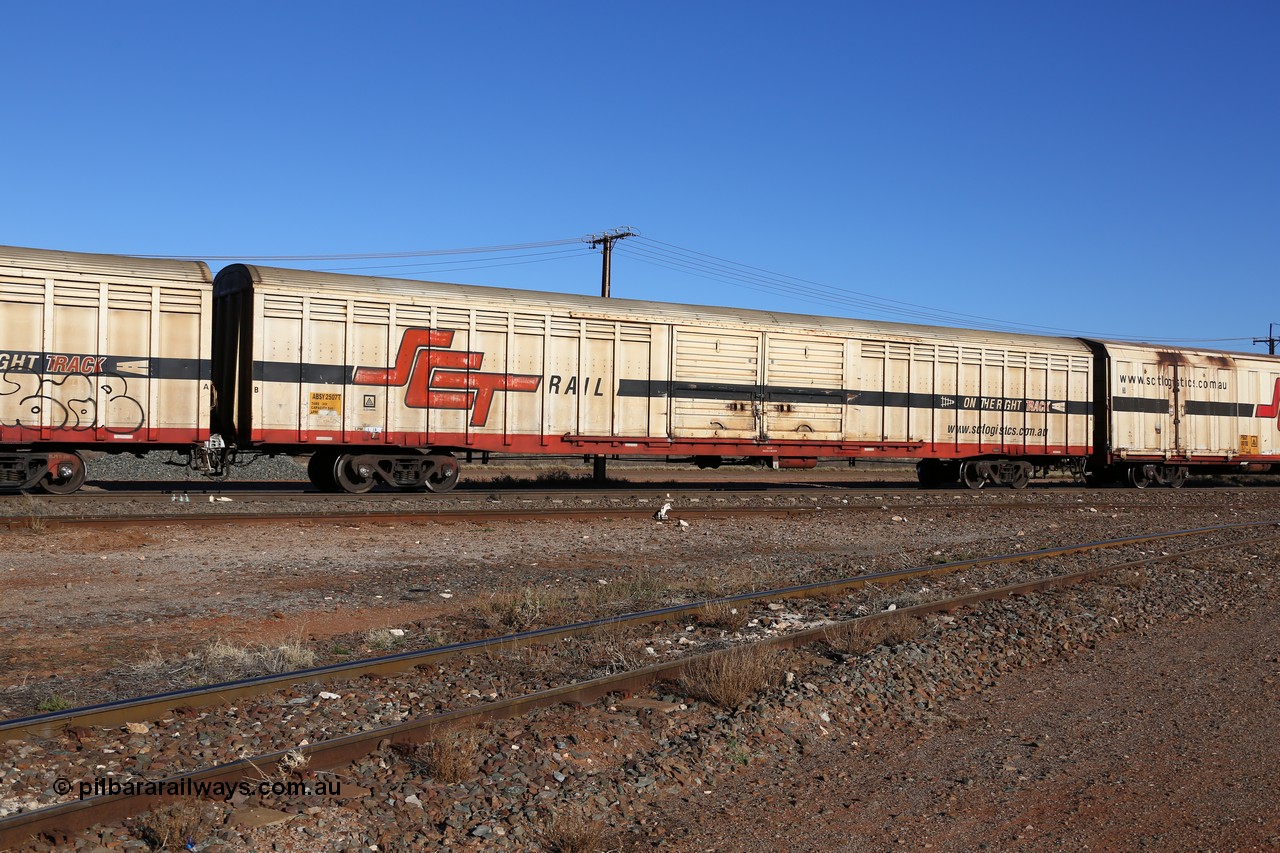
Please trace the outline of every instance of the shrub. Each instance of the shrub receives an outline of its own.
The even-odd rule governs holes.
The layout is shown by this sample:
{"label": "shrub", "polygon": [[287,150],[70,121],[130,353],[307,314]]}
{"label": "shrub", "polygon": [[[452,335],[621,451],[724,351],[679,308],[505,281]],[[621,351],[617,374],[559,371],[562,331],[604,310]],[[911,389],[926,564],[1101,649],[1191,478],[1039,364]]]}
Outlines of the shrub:
{"label": "shrub", "polygon": [[556,814],[541,831],[542,842],[546,849],[552,853],[592,853],[601,849],[603,845],[604,826],[601,821],[594,820],[580,813],[572,812]]}
{"label": "shrub", "polygon": [[471,732],[453,730],[439,732],[433,740],[417,745],[396,745],[395,749],[399,752],[415,771],[445,784],[452,784],[463,781],[474,772],[476,764],[476,736]]}
{"label": "shrub", "polygon": [[702,607],[698,612],[696,618],[698,623],[706,627],[729,631],[736,631],[741,629],[748,620],[749,614],[744,603],[716,602]]}
{"label": "shrub", "polygon": [[211,835],[217,826],[213,805],[207,801],[196,799],[177,800],[153,810],[139,817],[134,827],[137,834],[152,850],[173,850],[198,849],[192,845]]}
{"label": "shrub", "polygon": [[728,710],[735,710],[760,691],[777,683],[782,656],[776,649],[758,644],[751,644],[736,647],[692,660],[679,675],[679,685],[688,694],[711,702]]}
{"label": "shrub", "polygon": [[856,620],[831,627],[823,634],[823,640],[832,650],[842,654],[851,655],[863,654],[882,644],[895,645],[912,640],[919,636],[924,627],[921,621],[905,614],[895,614]]}

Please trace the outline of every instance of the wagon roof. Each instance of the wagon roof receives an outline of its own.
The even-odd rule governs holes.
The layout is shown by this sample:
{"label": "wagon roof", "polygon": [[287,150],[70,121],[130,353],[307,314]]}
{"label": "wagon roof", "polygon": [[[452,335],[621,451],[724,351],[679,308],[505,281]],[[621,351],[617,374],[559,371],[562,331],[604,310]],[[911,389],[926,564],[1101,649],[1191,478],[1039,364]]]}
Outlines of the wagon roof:
{"label": "wagon roof", "polygon": [[144,279],[210,285],[214,280],[209,268],[203,261],[183,261],[104,254],[83,253],[31,248],[0,246],[0,269],[29,277],[41,277],[50,272],[111,279]]}
{"label": "wagon roof", "polygon": [[760,328],[838,336],[896,336],[923,341],[946,341],[970,345],[1033,347],[1088,354],[1087,346],[1076,339],[788,313],[752,309],[672,303],[468,285],[341,274],[235,264],[221,270],[215,281],[215,296],[252,287],[275,291],[294,291],[329,297],[428,303],[443,300],[478,303],[491,308],[567,314],[576,318],[739,328]]}
{"label": "wagon roof", "polygon": [[1200,358],[1214,363],[1210,366],[1227,367],[1221,360],[1233,361],[1239,359],[1249,359],[1280,364],[1280,356],[1257,353],[1172,345],[1168,344],[1089,338],[1088,341],[1101,345],[1108,350],[1140,350],[1145,352],[1174,354],[1181,357],[1180,361],[1192,362]]}

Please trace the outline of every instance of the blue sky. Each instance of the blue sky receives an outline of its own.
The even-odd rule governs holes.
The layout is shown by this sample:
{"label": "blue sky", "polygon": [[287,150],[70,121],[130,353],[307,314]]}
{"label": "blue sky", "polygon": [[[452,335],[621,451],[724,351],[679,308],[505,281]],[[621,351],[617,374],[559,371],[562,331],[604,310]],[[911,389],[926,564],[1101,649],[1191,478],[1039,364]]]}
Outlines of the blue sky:
{"label": "blue sky", "polygon": [[[820,2],[499,3],[14,3],[4,9],[0,243],[83,251],[202,256],[357,255],[555,242],[628,224],[642,235],[617,244],[613,295],[811,313],[1161,339],[1223,340],[1211,346],[1245,350],[1280,317],[1280,9],[1276,2]],[[518,251],[374,260],[297,260],[289,265],[580,293],[598,293],[600,256],[578,241]]]}

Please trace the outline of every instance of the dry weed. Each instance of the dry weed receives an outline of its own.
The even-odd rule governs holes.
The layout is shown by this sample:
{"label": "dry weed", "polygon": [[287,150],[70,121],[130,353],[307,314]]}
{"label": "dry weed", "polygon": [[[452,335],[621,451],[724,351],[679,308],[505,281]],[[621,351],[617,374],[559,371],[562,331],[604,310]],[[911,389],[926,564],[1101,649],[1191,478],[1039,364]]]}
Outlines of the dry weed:
{"label": "dry weed", "polygon": [[266,645],[240,646],[218,639],[173,661],[165,660],[158,647],[154,647],[141,659],[130,664],[128,668],[136,675],[149,678],[163,677],[176,684],[214,683],[268,674],[275,674],[313,667],[316,661],[316,653],[299,641],[292,641],[275,646]]}
{"label": "dry weed", "polygon": [[700,608],[696,617],[699,624],[703,626],[732,632],[740,630],[749,618],[749,614],[744,603],[716,602]]}
{"label": "dry weed", "polygon": [[567,611],[564,596],[556,591],[529,587],[513,590],[497,590],[482,605],[481,610],[491,625],[496,629],[522,632],[537,626],[558,622]]}
{"label": "dry weed", "polygon": [[278,762],[278,768],[284,777],[299,775],[310,765],[310,757],[299,748],[295,748],[288,751]]}
{"label": "dry weed", "polygon": [[584,668],[603,674],[639,669],[655,662],[655,658],[645,651],[650,638],[644,627],[610,622],[600,626],[566,645],[558,656],[566,672],[574,673]]}
{"label": "dry weed", "polygon": [[363,639],[365,646],[374,651],[388,651],[403,641],[403,633],[398,635],[388,628],[369,629],[365,634]]}
{"label": "dry weed", "polygon": [[880,630],[875,623],[860,619],[834,626],[825,630],[823,634],[823,642],[835,652],[846,655],[858,655],[863,654],[878,646],[881,640]]}
{"label": "dry weed", "polygon": [[777,682],[781,666],[781,653],[776,649],[758,644],[747,644],[691,660],[681,673],[678,680],[680,687],[688,694],[711,702],[728,710],[735,710],[761,690],[771,686]]}
{"label": "dry weed", "polygon": [[915,639],[923,631],[923,624],[920,620],[905,614],[895,614],[871,619],[861,619],[831,627],[824,632],[823,640],[832,650],[842,654],[851,655],[863,654],[882,644],[896,645]]}
{"label": "dry weed", "polygon": [[49,524],[45,516],[46,510],[42,501],[31,494],[24,493],[22,500],[23,511],[28,517],[25,528],[30,532],[38,535],[48,532]]}
{"label": "dry weed", "polygon": [[434,739],[422,744],[413,745],[397,744],[394,748],[415,771],[445,784],[455,784],[468,778],[475,772],[477,743],[476,735],[471,731],[447,730],[438,733]]}
{"label": "dry weed", "polygon": [[642,634],[643,629],[637,626],[625,626],[614,623],[603,626],[592,633],[590,639],[595,665],[606,674],[629,671],[641,668],[654,662],[654,658],[645,651],[648,636]]}
{"label": "dry weed", "polygon": [[135,825],[135,830],[140,839],[146,843],[151,850],[174,850],[197,849],[195,845],[213,834],[216,830],[218,821],[211,803],[200,799],[183,799],[161,806],[139,817]]}
{"label": "dry weed", "polygon": [[583,596],[583,606],[590,610],[609,612],[619,610],[637,610],[650,609],[663,603],[667,600],[669,593],[668,585],[657,573],[649,571],[641,571],[636,574],[617,578],[606,584],[597,585]]}
{"label": "dry weed", "polygon": [[604,842],[604,825],[602,821],[594,820],[581,813],[573,812],[563,812],[555,815],[552,819],[541,831],[541,839],[546,850],[552,853],[593,853],[602,849]]}
{"label": "dry weed", "polygon": [[922,633],[923,623],[917,618],[903,614],[896,614],[879,619],[882,633],[882,642],[888,645],[898,645],[915,639]]}

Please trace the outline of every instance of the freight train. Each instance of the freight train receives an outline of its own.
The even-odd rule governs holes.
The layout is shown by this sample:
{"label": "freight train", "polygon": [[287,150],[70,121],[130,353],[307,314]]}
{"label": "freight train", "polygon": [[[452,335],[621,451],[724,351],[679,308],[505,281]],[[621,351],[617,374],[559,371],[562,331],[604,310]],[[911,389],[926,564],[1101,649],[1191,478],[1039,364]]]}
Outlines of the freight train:
{"label": "freight train", "polygon": [[1090,481],[1180,487],[1191,472],[1280,472],[1280,357],[1087,339],[1014,334],[336,274],[235,264],[213,276],[205,263],[0,247],[0,487],[62,494],[76,491],[86,479],[85,454],[177,450],[191,469],[219,477],[235,462],[261,453],[307,456],[309,478],[320,489],[362,493],[376,486],[443,493],[459,480],[459,457],[486,453],[620,455],[676,458],[707,467],[748,460],[777,467],[812,467],[819,458],[915,459],[922,486],[1001,484],[1023,489],[1032,477],[1060,468]]}

